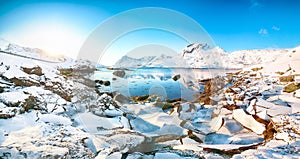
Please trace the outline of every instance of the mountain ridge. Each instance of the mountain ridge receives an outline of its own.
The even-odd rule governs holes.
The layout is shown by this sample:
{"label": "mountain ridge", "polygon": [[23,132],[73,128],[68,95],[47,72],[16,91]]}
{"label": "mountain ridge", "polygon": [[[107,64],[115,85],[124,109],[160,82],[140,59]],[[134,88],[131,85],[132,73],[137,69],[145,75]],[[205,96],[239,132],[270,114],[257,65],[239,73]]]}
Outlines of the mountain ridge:
{"label": "mountain ridge", "polygon": [[297,48],[285,49],[265,49],[241,50],[230,52],[224,50],[218,46],[212,47],[205,44],[193,43],[185,47],[179,54],[172,56],[167,56],[164,58],[163,54],[154,58],[150,55],[145,57],[149,58],[140,58],[129,57],[131,61],[127,61],[126,55],[116,62],[115,67],[129,67],[133,68],[146,67],[172,67],[203,68],[216,68],[239,69],[251,65],[263,64],[273,62],[280,58],[281,56],[286,54]]}

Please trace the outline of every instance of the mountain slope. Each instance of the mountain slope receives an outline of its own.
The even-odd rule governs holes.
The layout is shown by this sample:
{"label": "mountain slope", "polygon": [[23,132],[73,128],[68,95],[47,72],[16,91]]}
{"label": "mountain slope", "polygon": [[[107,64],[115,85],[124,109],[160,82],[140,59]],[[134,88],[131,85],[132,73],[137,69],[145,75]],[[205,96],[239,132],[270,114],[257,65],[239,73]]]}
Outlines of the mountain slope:
{"label": "mountain slope", "polygon": [[141,67],[168,67],[201,68],[219,68],[238,69],[253,65],[270,63],[275,61],[288,53],[292,49],[271,49],[249,50],[245,50],[235,51],[230,53],[225,51],[219,47],[211,47],[206,44],[199,44],[195,43],[189,45],[180,53],[172,57],[163,55],[156,57],[152,56],[148,56],[137,59],[131,57],[125,56],[120,59],[115,65],[115,67],[134,67],[132,68]]}
{"label": "mountain slope", "polygon": [[118,60],[114,66],[114,67],[121,68],[130,68],[147,67],[162,67],[166,65],[167,61],[171,60],[174,57],[161,54],[163,55],[157,56],[145,56],[141,58],[136,58],[130,57],[126,55],[124,56],[119,60]]}

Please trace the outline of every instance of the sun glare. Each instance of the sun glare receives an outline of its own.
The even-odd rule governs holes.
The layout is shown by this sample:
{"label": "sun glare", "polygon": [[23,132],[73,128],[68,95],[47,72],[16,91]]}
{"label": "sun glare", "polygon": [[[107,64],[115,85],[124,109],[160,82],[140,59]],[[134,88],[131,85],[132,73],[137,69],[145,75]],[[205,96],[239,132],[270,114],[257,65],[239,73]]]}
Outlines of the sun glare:
{"label": "sun glare", "polygon": [[31,30],[33,31],[29,33],[28,34],[26,39],[30,44],[28,45],[32,45],[36,47],[44,50],[47,54],[55,56],[63,55],[71,57],[76,57],[79,49],[80,47],[80,39],[76,32],[73,31],[66,27],[57,25],[40,25]]}

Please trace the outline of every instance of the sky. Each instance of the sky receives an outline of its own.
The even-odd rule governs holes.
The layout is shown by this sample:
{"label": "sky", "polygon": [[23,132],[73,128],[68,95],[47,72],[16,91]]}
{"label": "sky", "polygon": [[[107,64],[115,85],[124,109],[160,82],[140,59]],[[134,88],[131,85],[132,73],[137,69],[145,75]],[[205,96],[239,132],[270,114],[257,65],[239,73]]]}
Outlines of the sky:
{"label": "sky", "polygon": [[[34,47],[43,49],[51,53],[58,53],[75,58],[90,35],[94,33],[104,23],[123,13],[137,8],[150,7],[155,7],[168,9],[184,15],[198,23],[213,41],[215,45],[219,46],[229,52],[237,50],[248,49],[277,48],[291,48],[300,45],[300,1],[294,0],[187,0],[149,0],[145,1],[139,0],[87,0],[83,1],[75,0],[46,0],[42,1],[32,0],[16,0],[10,1],[4,0],[0,0],[0,37],[11,42],[30,47]],[[114,62],[123,55],[145,45],[157,45],[169,48],[176,52],[180,52],[184,47],[193,41],[186,39],[176,32],[175,33],[168,30],[148,28],[132,30],[115,37],[114,42],[110,41],[109,45],[105,49],[103,63],[108,65]],[[184,19],[177,29],[188,31],[193,34],[192,29],[187,27]],[[117,26],[112,27],[108,32],[113,33],[124,26],[119,22]],[[134,15],[135,17],[129,16],[123,24],[134,22],[128,19],[139,17],[143,19],[142,15]],[[171,24],[174,17],[169,19]]]}

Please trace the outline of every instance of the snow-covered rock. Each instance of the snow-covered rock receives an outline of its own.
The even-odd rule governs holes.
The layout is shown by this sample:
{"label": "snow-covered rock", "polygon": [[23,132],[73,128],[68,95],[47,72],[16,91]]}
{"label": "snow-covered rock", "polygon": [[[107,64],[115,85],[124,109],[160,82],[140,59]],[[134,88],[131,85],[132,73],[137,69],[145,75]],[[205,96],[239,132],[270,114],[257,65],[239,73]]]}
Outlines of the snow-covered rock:
{"label": "snow-covered rock", "polygon": [[120,110],[118,104],[114,101],[112,97],[106,94],[103,94],[97,99],[95,103],[89,106],[89,111],[93,112],[96,115],[101,116],[105,116],[112,117],[121,116],[123,115],[123,111]]}
{"label": "snow-covered rock", "polygon": [[[207,98],[216,101],[210,105],[203,105],[197,100],[172,102],[169,109],[164,110],[159,106],[157,97],[152,96],[146,101],[134,103],[128,98],[120,95],[113,98],[106,94],[96,93],[94,86],[94,81],[89,79],[95,68],[92,63],[85,61],[75,61],[62,57],[49,57],[41,50],[21,47],[0,39],[0,96],[0,158],[125,158],[189,158],[225,158],[229,156],[216,155],[213,150],[220,152],[235,152],[234,158],[247,157],[252,153],[257,157],[284,157],[299,156],[299,107],[298,90],[295,94],[282,92],[284,84],[278,81],[279,76],[275,71],[283,71],[278,74],[286,75],[299,73],[299,49],[255,50],[238,51],[230,54],[218,47],[211,47],[205,44],[192,44],[188,46],[179,54],[171,57],[164,55],[155,57],[150,56],[137,59],[124,56],[115,67],[186,67],[209,68],[215,67],[238,68],[256,64],[255,68],[250,67],[226,77],[224,88],[210,94]],[[186,86],[195,85],[200,81],[190,78],[188,74],[180,74],[180,81],[186,81]],[[156,74],[154,78],[161,79],[165,74]],[[167,75],[170,80],[173,75]],[[123,80],[118,77],[116,81]],[[86,71],[80,72],[80,68]],[[144,76],[139,74],[138,78]]]}
{"label": "snow-covered rock", "polygon": [[[22,118],[18,120],[13,118],[8,120],[1,120],[1,130],[5,130],[8,134],[1,143],[0,153],[5,153],[10,154],[12,158],[22,155],[32,158],[40,158],[52,156],[55,156],[63,158],[66,157],[93,157],[92,147],[87,147],[83,145],[85,145],[84,140],[89,138],[89,134],[85,133],[78,129],[73,127],[67,122],[64,121],[67,119],[57,118],[59,116],[47,117],[47,121],[39,120],[39,117],[35,115],[37,113],[33,112],[32,113],[19,115],[19,116],[14,118]],[[15,148],[18,149],[21,147],[21,151],[15,152],[11,150]]]}

